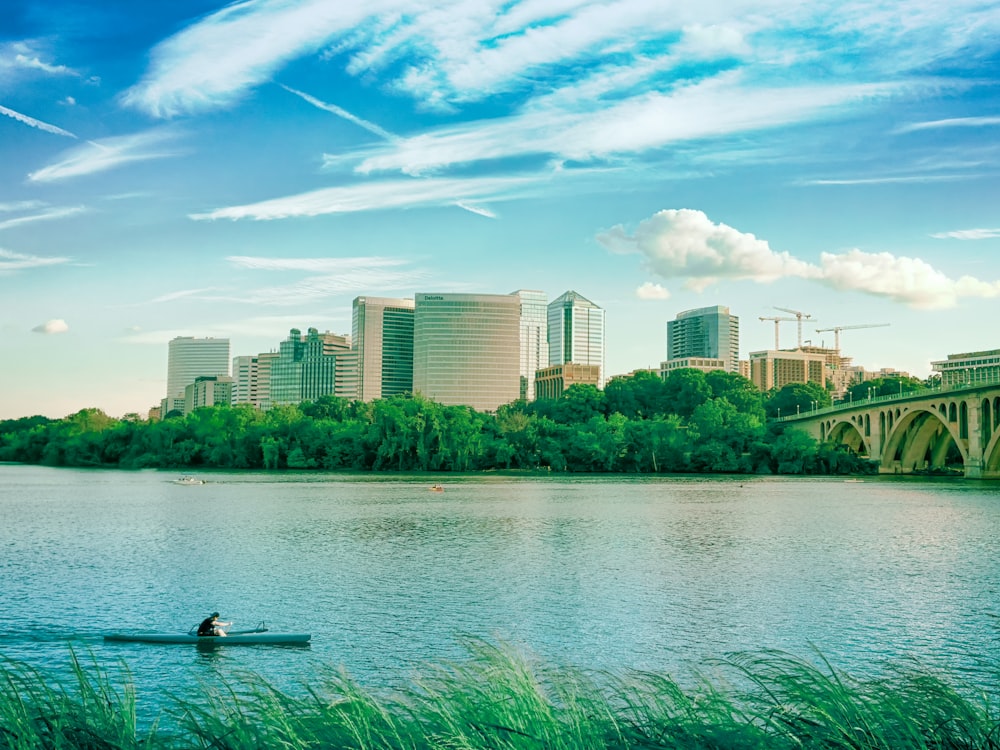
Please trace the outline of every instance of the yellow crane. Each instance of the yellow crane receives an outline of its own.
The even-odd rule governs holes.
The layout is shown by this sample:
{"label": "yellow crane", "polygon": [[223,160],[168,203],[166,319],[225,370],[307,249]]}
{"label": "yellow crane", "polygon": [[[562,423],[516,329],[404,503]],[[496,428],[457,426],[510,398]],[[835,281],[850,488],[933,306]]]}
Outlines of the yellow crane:
{"label": "yellow crane", "polygon": [[797,346],[800,350],[802,346],[802,323],[803,319],[808,319],[812,317],[811,315],[800,311],[779,307],[775,307],[774,309],[795,315],[795,320],[797,321],[798,337]]}
{"label": "yellow crane", "polygon": [[840,332],[843,330],[848,330],[879,327],[886,327],[890,325],[889,323],[880,323],[878,324],[862,324],[846,326],[838,326],[822,329],[816,329],[816,332],[824,332],[833,331],[835,334],[835,350],[840,351]]}

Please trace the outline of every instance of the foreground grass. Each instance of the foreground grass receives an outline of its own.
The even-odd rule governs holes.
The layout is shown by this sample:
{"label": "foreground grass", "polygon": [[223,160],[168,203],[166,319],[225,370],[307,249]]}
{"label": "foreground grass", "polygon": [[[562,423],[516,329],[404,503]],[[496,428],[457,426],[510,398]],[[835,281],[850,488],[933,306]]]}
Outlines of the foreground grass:
{"label": "foreground grass", "polygon": [[742,654],[708,665],[709,670],[683,688],[668,675],[645,672],[595,673],[537,663],[513,649],[473,641],[467,659],[457,663],[430,667],[405,690],[383,694],[363,688],[344,672],[329,670],[300,695],[293,696],[252,675],[212,692],[200,703],[178,700],[169,708],[171,730],[155,725],[140,735],[136,730],[134,690],[124,669],[117,689],[108,674],[84,667],[72,652],[73,684],[63,687],[49,685],[40,672],[11,661],[3,664],[0,691],[0,748],[154,749],[215,748],[222,750],[281,748],[421,749],[425,748],[585,750],[592,748],[680,748],[689,749],[820,748],[964,750],[1000,747],[998,696],[976,691],[923,667],[911,665],[893,667],[877,679],[856,679],[819,659],[817,664],[779,652]]}

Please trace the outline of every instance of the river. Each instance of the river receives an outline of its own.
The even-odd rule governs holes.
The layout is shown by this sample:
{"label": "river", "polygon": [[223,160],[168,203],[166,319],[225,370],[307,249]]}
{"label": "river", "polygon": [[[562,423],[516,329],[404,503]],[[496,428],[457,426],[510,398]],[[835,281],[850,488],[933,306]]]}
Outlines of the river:
{"label": "river", "polygon": [[[586,668],[679,671],[733,651],[779,649],[807,657],[817,652],[845,670],[864,674],[885,662],[913,657],[977,678],[982,665],[995,662],[1000,622],[1000,483],[882,477],[850,482],[839,478],[564,476],[539,477],[204,473],[204,485],[180,486],[175,472],[86,470],[0,465],[0,655],[65,675],[69,648],[107,669],[126,662],[138,690],[140,710],[152,711],[167,694],[184,695],[250,669],[283,688],[307,684],[323,669],[343,667],[363,684],[381,688],[407,682],[426,664],[461,658],[466,635],[512,644],[544,659]],[[313,640],[307,648],[232,647],[216,649],[103,642],[103,633],[118,631],[184,631],[215,610],[244,628],[264,621],[274,631],[309,631]],[[428,491],[440,481],[445,492]]]}

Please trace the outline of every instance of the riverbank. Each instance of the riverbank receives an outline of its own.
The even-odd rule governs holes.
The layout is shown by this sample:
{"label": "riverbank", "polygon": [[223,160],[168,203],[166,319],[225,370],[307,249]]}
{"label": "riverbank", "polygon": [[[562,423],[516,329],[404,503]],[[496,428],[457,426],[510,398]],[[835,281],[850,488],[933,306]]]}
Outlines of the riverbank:
{"label": "riverbank", "polygon": [[138,730],[136,719],[136,695],[125,667],[117,679],[71,652],[73,685],[51,685],[42,672],[15,662],[6,662],[0,694],[0,748],[264,748],[537,748],[577,750],[588,748],[881,748],[896,750],[932,748],[998,748],[1000,713],[989,692],[914,663],[885,665],[876,677],[860,677],[835,669],[818,654],[812,661],[775,651],[737,654],[705,665],[698,676],[682,684],[669,675],[649,672],[598,673],[544,663],[509,647],[471,640],[467,658],[455,662],[427,665],[404,689],[386,693],[364,687],[345,672],[330,667],[296,694],[278,690],[253,673],[207,690],[199,702],[177,699],[165,709],[163,720]]}

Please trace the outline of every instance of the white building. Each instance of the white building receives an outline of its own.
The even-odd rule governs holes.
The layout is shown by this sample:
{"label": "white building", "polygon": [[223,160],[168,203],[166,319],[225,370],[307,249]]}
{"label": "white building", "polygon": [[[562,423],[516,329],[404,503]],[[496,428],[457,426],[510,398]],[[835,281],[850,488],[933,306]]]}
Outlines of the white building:
{"label": "white building", "polygon": [[177,409],[178,402],[183,403],[187,386],[193,384],[198,377],[217,376],[229,376],[230,354],[230,339],[216,338],[176,337],[168,343],[167,395],[161,403],[161,413],[164,417],[171,411]]}

